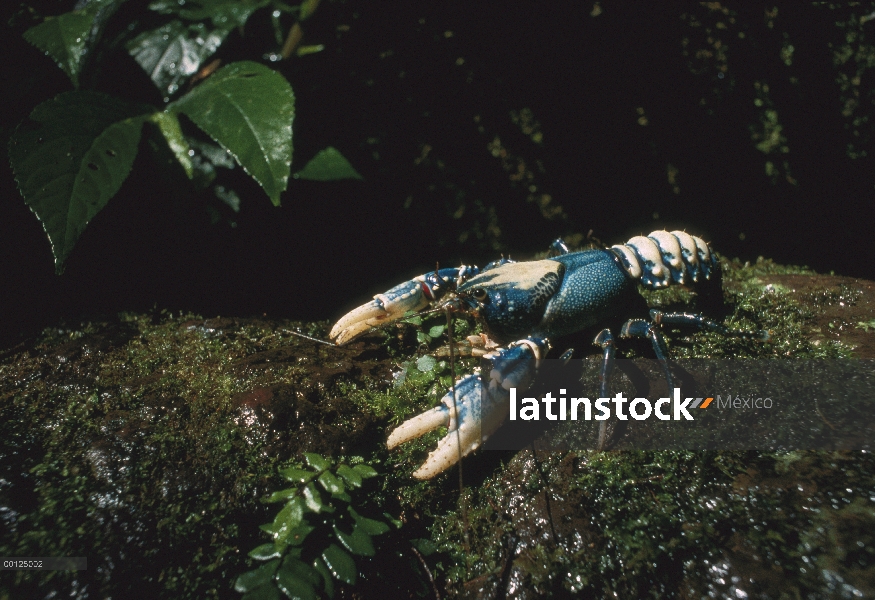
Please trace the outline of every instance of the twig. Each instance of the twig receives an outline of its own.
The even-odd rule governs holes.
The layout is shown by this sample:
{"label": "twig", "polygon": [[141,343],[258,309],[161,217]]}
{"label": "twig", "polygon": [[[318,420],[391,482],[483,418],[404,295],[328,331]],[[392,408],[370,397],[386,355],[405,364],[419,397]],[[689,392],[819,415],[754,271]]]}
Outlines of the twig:
{"label": "twig", "polygon": [[435,595],[436,600],[441,600],[441,597],[432,574],[423,556],[411,542],[410,546],[413,552],[418,559],[421,564],[427,575],[433,591]]}
{"label": "twig", "polygon": [[[449,357],[452,385],[451,390],[453,402],[453,411],[456,424],[456,436],[458,456],[459,489],[460,505],[463,520],[465,549],[466,553],[466,562],[469,563],[471,554],[470,549],[469,530],[469,526],[466,503],[462,502],[464,490],[460,428],[461,425],[457,405],[455,379],[454,352],[454,335],[451,311],[448,305],[445,310],[447,320],[448,342]],[[470,563],[467,566],[470,571]]]}

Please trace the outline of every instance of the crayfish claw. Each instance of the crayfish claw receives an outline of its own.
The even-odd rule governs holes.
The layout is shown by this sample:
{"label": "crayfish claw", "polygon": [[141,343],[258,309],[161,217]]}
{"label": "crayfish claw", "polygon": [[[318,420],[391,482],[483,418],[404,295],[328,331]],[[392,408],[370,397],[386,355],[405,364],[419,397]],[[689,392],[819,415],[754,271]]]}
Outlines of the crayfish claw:
{"label": "crayfish claw", "polygon": [[419,311],[428,305],[431,301],[424,291],[423,282],[418,279],[414,279],[401,284],[382,294],[376,295],[373,300],[352,310],[341,318],[334,326],[329,334],[329,338],[335,340],[336,345],[343,345],[371,329],[401,318],[410,311]]}
{"label": "crayfish claw", "polygon": [[449,420],[449,411],[445,406],[441,405],[414,417],[404,422],[391,433],[386,443],[388,449],[392,449],[403,443],[419,437],[430,431],[442,426],[446,426]]}
{"label": "crayfish claw", "polygon": [[[429,479],[442,472],[458,462],[464,456],[477,449],[488,434],[497,429],[506,416],[506,406],[503,402],[489,403],[487,414],[481,415],[481,398],[482,388],[479,374],[469,374],[456,382],[455,393],[451,390],[442,398],[440,405],[406,421],[391,433],[386,445],[390,450],[400,444],[419,437],[441,426],[447,426],[447,432],[417,471],[412,476],[418,479]],[[483,429],[481,420],[485,418],[487,429]],[[497,404],[497,412],[493,410]]]}

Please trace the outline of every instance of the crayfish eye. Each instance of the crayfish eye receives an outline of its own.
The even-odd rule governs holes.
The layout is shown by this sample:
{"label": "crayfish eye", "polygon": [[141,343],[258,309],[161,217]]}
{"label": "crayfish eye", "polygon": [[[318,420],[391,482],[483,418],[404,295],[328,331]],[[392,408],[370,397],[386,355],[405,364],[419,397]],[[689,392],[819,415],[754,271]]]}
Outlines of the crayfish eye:
{"label": "crayfish eye", "polygon": [[482,288],[477,288],[472,291],[472,296],[477,300],[482,302],[487,299],[488,295],[486,291]]}

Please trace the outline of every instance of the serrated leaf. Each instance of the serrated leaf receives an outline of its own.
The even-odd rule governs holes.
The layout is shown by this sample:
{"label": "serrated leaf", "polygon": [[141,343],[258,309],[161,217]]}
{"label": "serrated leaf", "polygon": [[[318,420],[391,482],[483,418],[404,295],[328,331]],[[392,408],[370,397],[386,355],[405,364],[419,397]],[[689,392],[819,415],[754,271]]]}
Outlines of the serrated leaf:
{"label": "serrated leaf", "polygon": [[319,153],[305,165],[303,169],[295,174],[295,178],[318,181],[331,181],[347,179],[363,179],[361,175],[356,171],[345,157],[336,149],[332,147],[327,147]]}
{"label": "serrated leaf", "polygon": [[304,457],[308,465],[320,471],[323,471],[329,468],[331,465],[330,461],[318,454],[314,453],[303,453]]}
{"label": "serrated leaf", "polygon": [[280,475],[286,479],[298,483],[305,483],[314,477],[315,473],[305,470],[292,467],[290,468],[286,468],[279,471]]}
{"label": "serrated leaf", "polygon": [[144,107],[132,107],[108,96],[94,92],[67,92],[37,106],[28,118],[17,127],[10,140],[9,149],[10,159],[19,188],[26,202],[40,221],[50,240],[58,273],[62,272],[64,264],[85,227],[116,193],[127,176],[136,155],[143,122],[147,117]]}
{"label": "serrated leaf", "polygon": [[360,474],[352,468],[345,464],[341,464],[337,469],[337,474],[341,476],[349,485],[356,488],[361,487],[363,481]]}
{"label": "serrated leaf", "polygon": [[277,558],[281,555],[277,550],[275,544],[271,543],[264,544],[257,547],[248,553],[249,557],[259,561],[268,560],[273,558]]}
{"label": "serrated leaf", "polygon": [[149,9],[165,14],[175,14],[184,19],[198,21],[211,19],[214,25],[231,29],[244,25],[253,12],[269,3],[269,0],[189,0],[185,3],[178,0],[160,0],[150,4]]}
{"label": "serrated leaf", "polygon": [[373,519],[361,516],[350,506],[348,510],[356,523],[356,527],[370,535],[379,535],[388,531],[389,527],[386,523]]}
{"label": "serrated leaf", "polygon": [[321,557],[318,557],[314,560],[313,565],[314,569],[321,575],[323,581],[324,591],[329,598],[332,598],[334,593],[334,585],[332,576],[330,571]]}
{"label": "serrated leaf", "polygon": [[169,105],[168,109],[184,113],[206,133],[227,150],[244,169],[262,186],[274,205],[279,205],[281,192],[287,187],[292,155],[292,123],[294,115],[294,96],[291,87],[283,77],[266,67],[253,62],[238,62],[223,67],[186,95]]}
{"label": "serrated leaf", "polygon": [[80,85],[78,80],[85,54],[84,50],[88,41],[94,20],[94,9],[84,9],[70,12],[54,17],[48,17],[44,22],[25,31],[23,35],[24,39],[52,58],[56,63],[68,76],[76,89]]}
{"label": "serrated leaf", "polygon": [[275,559],[258,567],[258,568],[243,574],[238,577],[235,583],[235,590],[241,593],[246,593],[270,582],[280,564],[280,559]]}
{"label": "serrated leaf", "polygon": [[358,527],[354,527],[351,534],[347,534],[334,526],[334,532],[340,542],[352,553],[363,556],[374,556],[375,550],[370,536]]}
{"label": "serrated leaf", "polygon": [[143,32],[126,44],[127,51],[144,70],[163,94],[171,95],[177,92],[182,84],[199,70],[204,61],[214,54],[226,37],[231,28],[212,28],[203,23],[185,24],[177,19],[156,29]]}
{"label": "serrated leaf", "polygon": [[365,479],[377,476],[378,475],[377,471],[370,466],[366,464],[358,464],[351,467],[354,469]]}
{"label": "serrated leaf", "polygon": [[323,471],[317,479],[324,489],[333,495],[344,493],[345,488],[341,480],[334,475],[329,471]]}
{"label": "serrated leaf", "polygon": [[436,338],[442,335],[446,327],[445,325],[437,325],[430,328],[428,335],[433,338]]}
{"label": "serrated leaf", "polygon": [[416,365],[418,370],[424,373],[431,372],[434,368],[438,361],[434,357],[427,355],[425,355],[416,360]]}
{"label": "serrated leaf", "polygon": [[185,138],[182,132],[177,116],[169,112],[164,111],[154,113],[151,117],[152,122],[156,124],[174,155],[182,167],[189,179],[193,179],[193,167],[191,159],[191,155],[192,151]]}
{"label": "serrated leaf", "polygon": [[354,585],[357,579],[357,568],[354,561],[351,556],[335,544],[332,544],[324,550],[321,556],[331,573],[339,580],[351,585]]}

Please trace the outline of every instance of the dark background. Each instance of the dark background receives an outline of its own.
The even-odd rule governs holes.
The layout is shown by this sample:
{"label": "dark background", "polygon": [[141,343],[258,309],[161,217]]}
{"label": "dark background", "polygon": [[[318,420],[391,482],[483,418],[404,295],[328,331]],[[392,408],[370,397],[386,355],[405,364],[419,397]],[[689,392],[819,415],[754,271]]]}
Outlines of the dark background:
{"label": "dark background", "polygon": [[[0,346],[8,346],[46,326],[130,310],[181,309],[209,317],[261,315],[305,320],[334,319],[377,292],[435,266],[488,262],[503,252],[522,259],[544,249],[558,235],[583,243],[588,232],[609,245],[655,229],[684,228],[705,238],[723,255],[754,261],[758,256],[844,275],[875,278],[875,261],[871,250],[873,187],[871,120],[873,112],[873,6],[796,6],[779,10],[752,3],[493,3],[325,2],[306,24],[304,44],[325,44],[325,51],[279,64],[296,93],[294,172],[325,145],[339,148],[365,180],[330,183],[291,181],[278,209],[239,167],[220,174],[220,182],[242,198],[239,214],[183,178],[176,167],[149,150],[155,138],[145,131],[140,153],[121,191],[87,227],[61,276],[55,275],[48,238],[18,192],[7,159],[0,161]],[[0,132],[4,142],[35,105],[71,87],[68,78],[47,58],[20,38],[42,16],[72,10],[72,2],[30,2],[31,12],[12,2],[3,7]],[[85,78],[94,89],[160,107],[161,96],[135,62],[121,50]],[[225,60],[259,60],[277,49],[265,10],[228,38],[218,55]],[[110,22],[107,39],[132,22],[161,21],[142,1],[130,0]]]}

